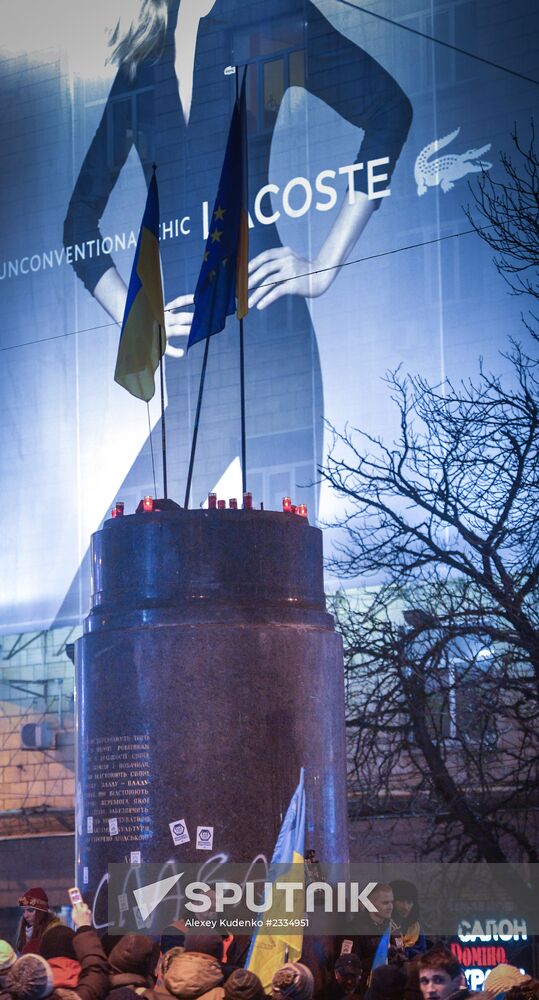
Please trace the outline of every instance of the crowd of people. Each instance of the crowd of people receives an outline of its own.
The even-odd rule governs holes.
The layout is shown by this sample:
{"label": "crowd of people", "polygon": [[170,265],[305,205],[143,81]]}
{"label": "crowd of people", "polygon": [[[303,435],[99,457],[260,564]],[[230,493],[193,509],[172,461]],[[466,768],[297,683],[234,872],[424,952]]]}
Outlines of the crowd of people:
{"label": "crowd of people", "polygon": [[[469,989],[460,964],[446,944],[428,941],[421,929],[417,894],[412,884],[403,880],[386,885],[378,885],[371,897],[378,912],[362,914],[361,934],[333,939],[333,948],[318,949],[308,937],[301,962],[287,962],[274,973],[269,992],[254,973],[244,967],[249,941],[229,935],[185,933],[180,922],[172,926],[158,939],[143,934],[99,935],[92,925],[91,911],[84,902],[72,908],[74,930],[63,923],[50,911],[46,893],[39,886],[28,890],[19,901],[22,910],[21,921],[14,945],[0,939],[0,1000],[156,1000],[286,1000],[340,1000],[347,997],[365,1000],[468,1000],[479,995]],[[539,981],[507,964],[498,965],[487,974],[482,993],[484,1000],[539,1000]],[[379,943],[388,930],[389,947],[380,964]]]}

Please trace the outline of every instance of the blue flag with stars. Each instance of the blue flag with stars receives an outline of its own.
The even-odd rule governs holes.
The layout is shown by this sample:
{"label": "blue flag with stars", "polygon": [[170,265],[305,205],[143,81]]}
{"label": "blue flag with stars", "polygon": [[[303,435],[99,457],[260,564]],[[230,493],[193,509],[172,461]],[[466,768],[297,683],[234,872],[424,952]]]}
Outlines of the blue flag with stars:
{"label": "blue flag with stars", "polygon": [[195,308],[187,348],[218,333],[224,328],[227,316],[236,311],[236,298],[238,304],[237,311],[238,319],[247,314],[248,221],[247,206],[247,178],[245,92],[245,74],[240,96],[235,103],[217,195],[210,223],[204,258],[194,295]]}

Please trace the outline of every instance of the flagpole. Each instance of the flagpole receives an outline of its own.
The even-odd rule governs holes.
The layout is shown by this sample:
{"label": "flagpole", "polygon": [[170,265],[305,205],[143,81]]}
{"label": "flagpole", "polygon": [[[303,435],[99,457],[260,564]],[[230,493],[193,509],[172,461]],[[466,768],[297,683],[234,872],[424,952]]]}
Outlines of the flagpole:
{"label": "flagpole", "polygon": [[205,347],[201,372],[198,397],[195,418],[188,473],[184,503],[184,509],[189,509],[189,502],[197,439],[205,378],[209,346],[211,337],[207,336],[205,340]]}
{"label": "flagpole", "polygon": [[[247,491],[246,450],[246,428],[245,405],[245,376],[244,353],[244,333],[243,316],[239,320],[240,373],[240,405],[241,427],[241,457],[242,479],[242,492],[244,495]],[[235,68],[235,80],[236,102],[239,102],[239,78],[238,65]],[[246,162],[246,136],[243,136],[245,146],[244,165]]]}
{"label": "flagpole", "polygon": [[244,495],[247,491],[246,456],[246,436],[245,413],[245,380],[244,357],[244,336],[243,317],[239,321],[240,360],[240,399],[241,421],[241,454],[242,476],[242,492]]}
{"label": "flagpole", "polygon": [[[163,353],[160,356],[159,368],[160,366],[160,385],[161,407],[161,427],[162,449],[163,479],[164,499],[168,499],[167,470],[166,439],[165,406],[164,403],[164,376]],[[160,344],[162,347],[162,329],[159,324],[159,336]]]}

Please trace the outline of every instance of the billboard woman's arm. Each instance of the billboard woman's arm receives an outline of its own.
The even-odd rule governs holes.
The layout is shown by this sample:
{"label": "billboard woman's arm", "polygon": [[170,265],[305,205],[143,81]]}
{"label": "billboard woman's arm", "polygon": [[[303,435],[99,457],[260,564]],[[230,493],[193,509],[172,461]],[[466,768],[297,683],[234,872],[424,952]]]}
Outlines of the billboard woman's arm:
{"label": "billboard woman's arm", "polygon": [[412,109],[409,100],[392,76],[372,57],[348,38],[342,34],[310,3],[306,44],[306,89],[351,123],[365,132],[356,163],[360,160],[366,165],[353,173],[354,192],[349,192],[329,233],[314,260],[302,258],[289,247],[277,247],[264,251],[250,262],[249,271],[250,305],[262,310],[280,297],[289,294],[311,297],[322,295],[331,284],[380,203],[379,199],[369,199],[367,161],[381,159],[387,160],[384,170],[389,181],[411,125]]}

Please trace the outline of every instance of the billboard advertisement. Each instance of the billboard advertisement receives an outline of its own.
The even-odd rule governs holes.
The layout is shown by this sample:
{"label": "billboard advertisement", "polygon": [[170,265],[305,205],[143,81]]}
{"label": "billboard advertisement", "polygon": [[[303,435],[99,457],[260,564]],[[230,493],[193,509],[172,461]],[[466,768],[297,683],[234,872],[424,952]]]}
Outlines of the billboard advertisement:
{"label": "billboard advertisement", "polygon": [[[247,477],[256,504],[279,510],[284,494],[308,505],[310,521],[329,522],[339,515],[332,493],[317,485],[317,468],[327,455],[331,426],[353,425],[390,440],[396,428],[383,373],[401,365],[434,381],[464,378],[476,372],[479,355],[498,370],[504,365],[497,354],[519,328],[520,303],[510,296],[464,212],[479,172],[501,176],[500,151],[509,150],[514,124],[526,131],[537,102],[534,49],[539,17],[524,0],[493,5],[483,0],[315,0],[180,0],[49,1],[22,0],[5,15],[0,60],[2,225],[0,230],[1,364],[0,454],[2,503],[0,626],[6,633],[77,622],[88,612],[90,538],[118,497],[131,513],[144,493],[161,492],[158,396],[147,407],[113,381],[125,296],[152,167],[157,166],[161,211],[160,241],[167,320],[166,393],[170,497],[183,502],[203,346],[185,352],[194,292],[208,234],[236,88],[235,67],[246,68],[249,181],[251,307],[245,322]],[[240,446],[238,321],[230,317],[222,334],[212,339],[191,499],[196,507],[217,484],[224,497],[237,495]]]}

